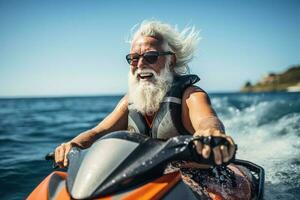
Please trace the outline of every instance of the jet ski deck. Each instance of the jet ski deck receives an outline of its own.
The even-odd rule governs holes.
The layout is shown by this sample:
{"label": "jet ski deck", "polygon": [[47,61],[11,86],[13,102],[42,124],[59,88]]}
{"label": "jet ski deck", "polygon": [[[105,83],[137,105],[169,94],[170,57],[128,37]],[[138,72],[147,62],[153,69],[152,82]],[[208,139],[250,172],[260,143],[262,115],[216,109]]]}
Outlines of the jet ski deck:
{"label": "jet ski deck", "polygon": [[[170,174],[163,174],[166,165],[175,160],[179,160],[196,161],[200,163],[213,163],[213,157],[205,160],[196,153],[193,144],[194,138],[191,136],[178,136],[165,141],[150,138],[140,134],[119,131],[104,136],[98,140],[88,149],[82,150],[77,148],[73,148],[68,155],[69,161],[68,173],[56,171],[51,174],[32,192],[28,198],[29,200],[36,199],[165,199],[198,199],[191,190],[184,184],[178,171]],[[255,199],[261,199],[263,192],[264,173],[262,168],[250,162],[239,160],[234,160],[235,164],[243,166],[249,170],[254,177],[253,182],[256,190],[249,193],[255,193]],[[216,196],[212,199],[222,199],[219,194],[212,194],[210,197]],[[215,140],[219,142],[225,142],[221,140]]]}

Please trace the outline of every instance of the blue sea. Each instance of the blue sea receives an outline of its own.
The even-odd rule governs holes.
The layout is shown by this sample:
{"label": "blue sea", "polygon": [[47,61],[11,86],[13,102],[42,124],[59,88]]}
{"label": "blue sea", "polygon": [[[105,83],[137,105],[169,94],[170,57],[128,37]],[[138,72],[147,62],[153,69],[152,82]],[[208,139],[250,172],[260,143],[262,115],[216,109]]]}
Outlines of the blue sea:
{"label": "blue sea", "polygon": [[[99,96],[97,97],[70,97],[48,98],[32,98],[0,99],[0,199],[25,199],[36,186],[52,171],[51,164],[43,159],[45,154],[54,150],[57,145],[71,139],[81,132],[96,125],[113,110],[121,96]],[[264,167],[266,171],[265,194],[265,199],[270,200],[280,199],[285,200],[300,200],[300,93],[261,93],[255,94],[225,93],[223,94],[210,94],[213,106],[226,127],[227,132],[232,135],[239,147],[237,155],[238,158],[252,161]]]}

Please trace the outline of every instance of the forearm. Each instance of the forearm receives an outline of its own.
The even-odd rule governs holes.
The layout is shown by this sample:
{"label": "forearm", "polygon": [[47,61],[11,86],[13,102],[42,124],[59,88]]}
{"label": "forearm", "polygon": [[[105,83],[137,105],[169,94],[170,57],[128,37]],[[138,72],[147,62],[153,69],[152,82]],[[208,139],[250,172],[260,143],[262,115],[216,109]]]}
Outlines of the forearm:
{"label": "forearm", "polygon": [[91,146],[95,141],[104,135],[108,133],[120,130],[125,130],[127,129],[128,113],[128,107],[127,98],[126,96],[121,99],[121,100],[117,106],[111,114],[110,114],[101,122],[95,127],[91,129],[84,132],[83,132],[73,139],[70,141],[81,148],[87,148]]}
{"label": "forearm", "polygon": [[199,133],[208,131],[210,132],[214,132],[216,131],[221,133],[225,133],[225,128],[221,120],[216,116],[207,116],[209,117],[204,117],[199,120],[198,123],[197,127],[195,127],[195,133],[199,134]]}
{"label": "forearm", "polygon": [[76,137],[71,140],[70,142],[84,149],[90,147],[93,143],[95,141],[103,134],[100,134],[96,131],[94,129],[90,129],[90,130],[85,131],[81,133]]}
{"label": "forearm", "polygon": [[103,120],[100,124],[93,128],[83,132],[73,139],[70,141],[81,148],[87,148],[91,146],[95,141],[104,135],[111,132],[121,130],[125,130],[126,128],[126,119],[118,119],[118,121],[112,120],[110,116],[107,117],[107,118]]}

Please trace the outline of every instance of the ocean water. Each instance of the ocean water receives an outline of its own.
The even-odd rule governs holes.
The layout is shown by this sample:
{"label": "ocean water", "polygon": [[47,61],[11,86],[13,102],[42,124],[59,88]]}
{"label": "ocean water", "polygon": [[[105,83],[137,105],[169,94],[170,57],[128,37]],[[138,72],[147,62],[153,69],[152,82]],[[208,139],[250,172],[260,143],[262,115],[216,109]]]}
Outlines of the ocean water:
{"label": "ocean water", "polygon": [[[94,126],[108,114],[120,100],[121,96],[100,96],[98,97],[39,98],[9,99],[0,99],[0,199],[25,199],[34,188],[52,171],[51,164],[43,159],[45,154],[54,150],[57,145],[72,138],[81,132]],[[239,147],[237,157],[254,162],[264,167],[266,172],[265,193],[265,200],[287,199],[292,200],[300,199],[300,93],[278,93],[244,94],[210,94],[213,106],[226,127],[226,131],[234,138]]]}

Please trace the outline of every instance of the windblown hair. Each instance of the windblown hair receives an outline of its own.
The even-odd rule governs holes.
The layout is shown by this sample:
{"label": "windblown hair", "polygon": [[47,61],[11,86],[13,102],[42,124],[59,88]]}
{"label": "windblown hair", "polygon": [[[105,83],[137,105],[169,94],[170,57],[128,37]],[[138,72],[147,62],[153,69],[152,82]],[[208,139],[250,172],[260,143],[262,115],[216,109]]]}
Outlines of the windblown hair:
{"label": "windblown hair", "polygon": [[142,36],[148,36],[152,37],[161,38],[166,41],[170,49],[165,49],[173,51],[176,55],[176,62],[174,68],[175,74],[182,74],[189,73],[189,69],[188,64],[192,59],[200,39],[199,35],[199,31],[196,30],[194,26],[184,28],[180,33],[176,27],[172,27],[171,25],[157,21],[148,21],[144,20],[139,26],[135,26],[132,30],[133,31],[137,29],[133,35],[132,39],[130,41],[131,44],[137,37]]}

